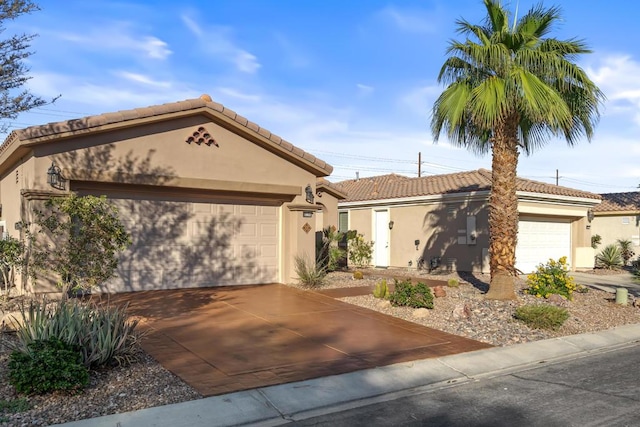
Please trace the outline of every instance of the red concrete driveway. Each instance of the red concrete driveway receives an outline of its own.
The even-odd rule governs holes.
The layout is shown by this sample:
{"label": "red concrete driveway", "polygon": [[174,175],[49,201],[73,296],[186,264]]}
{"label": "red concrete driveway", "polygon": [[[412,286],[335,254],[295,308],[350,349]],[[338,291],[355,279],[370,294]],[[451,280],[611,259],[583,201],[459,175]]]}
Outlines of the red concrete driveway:
{"label": "red concrete driveway", "polygon": [[180,377],[204,396],[217,395],[235,391],[326,376],[401,362],[442,356],[491,347],[487,344],[446,333],[342,302],[315,292],[299,290],[285,285],[268,285],[137,292],[112,296],[111,302],[128,302],[131,315],[144,317],[143,327],[151,332],[143,342],[144,349],[166,368]]}

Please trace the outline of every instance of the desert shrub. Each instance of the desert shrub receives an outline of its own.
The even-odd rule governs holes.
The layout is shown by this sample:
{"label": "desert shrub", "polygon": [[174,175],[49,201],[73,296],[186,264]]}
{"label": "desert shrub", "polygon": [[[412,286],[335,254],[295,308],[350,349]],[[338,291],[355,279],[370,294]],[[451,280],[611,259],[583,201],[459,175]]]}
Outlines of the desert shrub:
{"label": "desert shrub", "polygon": [[348,257],[351,262],[358,267],[362,267],[370,264],[371,262],[373,251],[373,242],[368,242],[364,240],[364,236],[361,234],[357,234],[348,240]]}
{"label": "desert shrub", "polygon": [[577,288],[574,279],[568,274],[569,270],[566,261],[566,257],[562,257],[557,261],[551,259],[545,264],[538,264],[536,272],[532,273],[527,276],[527,282],[528,288],[524,291],[538,297],[548,298],[552,294],[557,294],[565,297],[571,300],[573,291]]}
{"label": "desert shrub", "polygon": [[399,306],[407,306],[415,308],[433,308],[433,295],[429,287],[425,284],[420,282],[415,285],[412,285],[410,280],[399,281],[395,280],[395,290],[389,295],[389,299],[392,305]]}
{"label": "desert shrub", "polygon": [[597,249],[597,248],[601,243],[602,239],[600,235],[596,234],[591,237],[591,246],[593,249]]}
{"label": "desert shrub", "polygon": [[535,304],[529,304],[518,307],[514,315],[515,318],[523,322],[532,328],[539,329],[548,329],[555,330],[561,327],[565,321],[569,318],[569,314],[567,310],[563,308],[546,304],[533,305]]}
{"label": "desert shrub", "polygon": [[358,271],[354,271],[352,277],[356,280],[362,280],[364,277],[363,273],[364,272],[356,270]]}
{"label": "desert shrub", "polygon": [[120,307],[80,301],[76,299],[64,299],[58,302],[50,302],[44,299],[40,301],[33,300],[21,309],[21,326],[17,332],[19,340],[18,349],[23,353],[28,353],[30,345],[35,342],[41,342],[54,339],[78,349],[83,364],[87,367],[95,367],[112,364],[132,363],[140,354],[139,340],[143,334],[136,329],[138,322],[130,319],[126,311],[126,306]]}
{"label": "desert shrub", "polygon": [[600,268],[613,270],[618,269],[622,266],[623,262],[622,255],[618,246],[612,244],[605,247],[596,257],[596,267]]}
{"label": "desert shrub", "polygon": [[58,390],[74,392],[82,389],[89,381],[89,375],[87,367],[83,365],[81,353],[74,347],[56,338],[51,338],[45,341],[38,340],[28,344],[26,351],[15,350],[11,353],[9,361],[9,381],[15,388],[17,392],[27,394],[43,394]]}
{"label": "desert shrub", "polygon": [[312,264],[306,257],[300,256],[296,256],[294,262],[294,268],[300,284],[305,287],[312,288],[317,288],[323,286],[325,282],[327,272],[323,267],[317,264]]}
{"label": "desert shrub", "polygon": [[334,226],[330,226],[322,229],[322,238],[318,243],[316,250],[316,264],[321,266],[328,271],[334,271],[337,269],[339,262],[346,254],[344,250],[338,246],[339,241],[343,238],[344,233],[337,232],[336,227]]}
{"label": "desert shrub", "polygon": [[629,261],[635,254],[632,248],[633,244],[632,241],[625,239],[618,239],[617,242],[620,250],[620,254],[622,258],[623,265],[628,265]]}
{"label": "desert shrub", "polygon": [[[31,405],[25,397],[22,397],[8,400],[4,399],[0,400],[0,414],[9,414],[19,413],[27,411],[31,409]],[[8,422],[8,419],[0,415],[0,422]]]}
{"label": "desert shrub", "polygon": [[459,280],[455,278],[450,278],[449,280],[448,278],[447,285],[449,287],[458,287],[459,285]]}
{"label": "desert shrub", "polygon": [[48,276],[53,272],[59,279],[59,286],[66,290],[89,290],[101,284],[114,276],[118,263],[119,254],[131,244],[131,238],[119,217],[117,208],[103,196],[79,196],[72,194],[64,197],[55,197],[45,201],[43,210],[35,210],[35,233],[31,234],[28,230],[31,248],[29,257],[30,275],[35,278],[41,275]]}
{"label": "desert shrub", "polygon": [[388,285],[386,279],[382,280],[376,284],[373,292],[373,296],[376,298],[386,299],[389,298],[389,290]]}

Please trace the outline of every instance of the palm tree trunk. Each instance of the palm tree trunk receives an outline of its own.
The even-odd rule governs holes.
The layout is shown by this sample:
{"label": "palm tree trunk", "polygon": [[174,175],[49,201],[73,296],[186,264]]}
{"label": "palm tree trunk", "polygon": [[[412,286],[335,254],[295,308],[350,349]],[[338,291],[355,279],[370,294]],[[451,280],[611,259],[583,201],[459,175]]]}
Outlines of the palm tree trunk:
{"label": "palm tree trunk", "polygon": [[518,159],[517,129],[518,117],[509,117],[499,124],[494,131],[492,151],[492,183],[489,201],[490,263],[491,282],[486,298],[500,300],[515,299],[515,282],[517,274],[515,268],[515,253],[517,240],[518,222],[518,211],[516,189],[516,175]]}

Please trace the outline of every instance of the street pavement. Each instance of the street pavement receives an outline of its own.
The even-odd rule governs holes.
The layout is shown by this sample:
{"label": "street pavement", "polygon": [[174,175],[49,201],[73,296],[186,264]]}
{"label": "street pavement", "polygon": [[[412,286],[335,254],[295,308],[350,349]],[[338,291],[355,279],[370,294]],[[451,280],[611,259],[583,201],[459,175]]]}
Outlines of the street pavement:
{"label": "street pavement", "polygon": [[[137,411],[111,415],[63,424],[68,427],[127,427],[140,426],[173,427],[236,426],[241,425],[276,426],[304,420],[370,405],[377,402],[390,401],[434,391],[443,392],[455,385],[510,375],[546,364],[559,363],[634,345],[640,342],[640,324],[623,326],[600,332],[563,337],[505,347],[499,347],[448,356],[386,366],[339,375],[239,392]],[[562,396],[561,392],[552,400],[542,399],[536,404],[564,410],[558,402]],[[599,402],[583,401],[584,404],[600,405]],[[610,366],[611,371],[618,375],[616,366]],[[509,417],[510,412],[506,411],[501,416]],[[480,395],[483,391],[478,388],[474,391]],[[490,423],[477,425],[496,425]]]}
{"label": "street pavement", "polygon": [[388,401],[378,401],[366,406],[288,424],[295,427],[312,426],[349,427],[404,426],[456,427],[479,426],[507,427],[516,426],[539,427],[562,426],[636,426],[640,424],[640,374],[637,369],[637,362],[640,358],[640,343],[630,347],[595,354],[554,364],[541,364],[537,367],[519,372],[488,379],[481,379],[433,391],[418,393]]}

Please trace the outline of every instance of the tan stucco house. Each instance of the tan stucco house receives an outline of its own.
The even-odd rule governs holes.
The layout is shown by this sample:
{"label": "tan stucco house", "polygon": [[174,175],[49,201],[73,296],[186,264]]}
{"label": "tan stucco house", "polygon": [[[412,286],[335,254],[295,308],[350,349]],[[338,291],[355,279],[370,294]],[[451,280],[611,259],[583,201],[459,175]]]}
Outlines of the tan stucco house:
{"label": "tan stucco house", "polygon": [[633,244],[633,249],[636,254],[640,254],[640,192],[625,192],[621,193],[609,193],[601,194],[602,199],[602,203],[593,208],[592,235],[601,235],[601,243],[597,250],[600,250],[610,244],[615,244],[619,240],[630,240]]}
{"label": "tan stucco house", "polygon": [[[337,224],[337,199],[345,195],[319,179],[332,173],[330,165],[203,95],[198,99],[104,114],[13,131],[0,147],[0,180],[1,226],[11,235],[18,237],[21,232],[17,224],[30,222],[34,206],[52,196],[73,192],[80,194],[105,195],[116,204],[134,242],[121,258],[116,277],[102,287],[101,291],[112,292],[206,286],[287,282],[294,279],[293,261],[296,254],[313,256],[317,214],[321,213],[323,224]],[[45,283],[32,284],[24,277],[20,286],[37,293],[49,289]],[[47,174],[52,167],[60,169],[61,183],[51,186]]]}
{"label": "tan stucco house", "polygon": [[[394,174],[344,181],[338,183],[348,196],[338,203],[340,229],[356,230],[374,243],[373,265],[378,267],[429,268],[476,272],[489,272],[488,198],[491,184],[491,171],[483,169],[475,171],[411,178]],[[600,195],[564,187],[518,178],[517,183],[518,209],[520,217],[516,256],[518,269],[526,273],[534,270],[536,265],[551,258],[567,256],[572,269],[593,268],[594,254],[590,245],[591,231],[587,215],[589,210],[600,204]]]}

